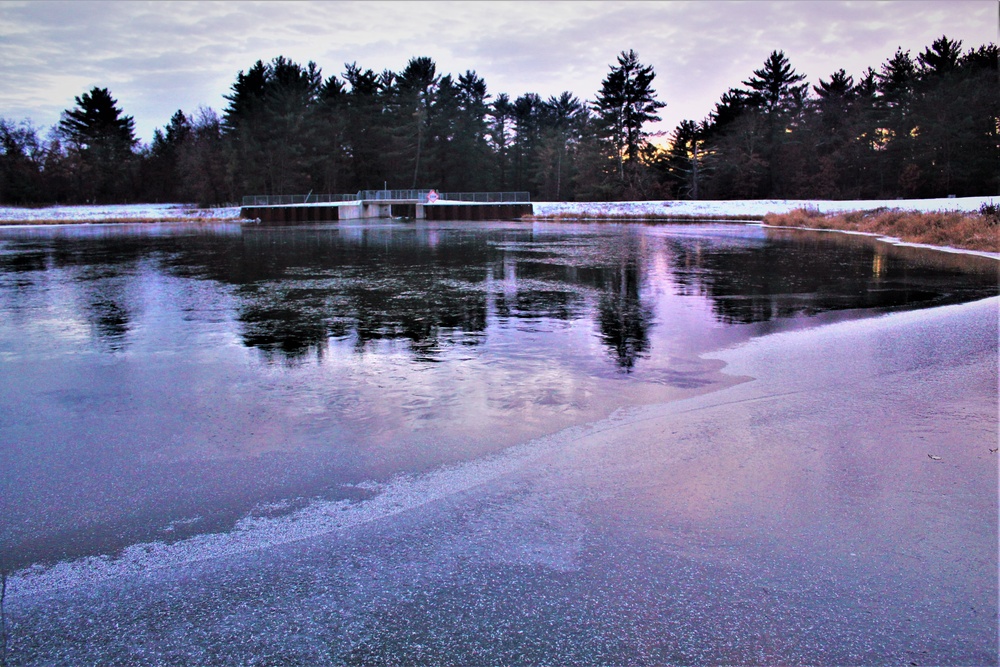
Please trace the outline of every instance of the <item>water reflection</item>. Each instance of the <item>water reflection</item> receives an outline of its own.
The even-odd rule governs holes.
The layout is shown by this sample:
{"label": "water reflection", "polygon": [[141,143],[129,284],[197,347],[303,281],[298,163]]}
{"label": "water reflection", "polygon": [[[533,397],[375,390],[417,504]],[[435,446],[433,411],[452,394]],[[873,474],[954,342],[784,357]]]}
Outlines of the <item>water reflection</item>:
{"label": "water reflection", "polygon": [[739,225],[577,225],[510,223],[378,224],[285,228],[167,225],[0,229],[0,458],[2,558],[14,563],[99,552],[145,539],[175,539],[199,531],[224,529],[262,502],[294,507],[297,499],[316,496],[354,498],[361,482],[474,458],[539,435],[602,417],[619,407],[686,396],[727,381],[699,354],[767,331],[816,321],[815,315],[918,307],[990,296],[998,290],[996,261],[878,245],[869,239],[772,231]]}
{"label": "water reflection", "polygon": [[234,287],[242,339],[247,346],[290,358],[317,352],[331,340],[350,340],[359,352],[374,340],[405,339],[416,360],[433,361],[443,344],[479,345],[492,317],[501,326],[511,320],[564,321],[592,317],[616,366],[629,371],[648,350],[655,309],[646,296],[649,266],[657,254],[666,257],[671,288],[683,296],[707,298],[719,323],[748,324],[843,309],[889,309],[967,300],[996,292],[996,262],[972,257],[932,255],[850,237],[734,227],[685,227],[682,233],[664,233],[664,227],[618,226],[567,227],[511,224],[433,227],[385,225],[368,226],[269,228],[223,226],[192,231],[181,227],[98,227],[85,230],[6,230],[0,253],[4,307],[17,310],[17,296],[43,287],[45,271],[70,270],[75,282],[76,300],[103,350],[123,350],[140,305],[134,295],[145,274],[161,271],[180,277],[209,280]]}
{"label": "water reflection", "polygon": [[766,236],[739,243],[711,240],[689,243],[674,238],[668,242],[677,283],[684,294],[704,296],[711,300],[714,313],[722,323],[745,324],[838,310],[857,309],[885,310],[945,304],[991,294],[996,292],[996,261],[991,259],[938,253],[939,257],[918,249],[891,247],[869,239],[829,234],[770,230]]}

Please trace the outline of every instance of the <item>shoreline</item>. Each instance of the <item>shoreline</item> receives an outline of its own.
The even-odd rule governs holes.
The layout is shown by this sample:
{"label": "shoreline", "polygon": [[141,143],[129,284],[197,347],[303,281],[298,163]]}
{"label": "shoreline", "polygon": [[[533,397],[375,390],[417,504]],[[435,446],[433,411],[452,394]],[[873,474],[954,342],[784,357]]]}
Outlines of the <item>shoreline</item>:
{"label": "shoreline", "polygon": [[[678,200],[617,202],[532,202],[533,214],[521,219],[532,222],[626,222],[729,223],[759,224],[763,227],[868,234],[888,243],[899,245],[905,244],[948,252],[969,252],[1000,260],[1000,249],[993,251],[1000,228],[988,225],[965,245],[946,234],[937,236],[948,243],[927,243],[910,236],[933,229],[942,230],[939,218],[951,215],[972,221],[985,206],[995,206],[996,196],[915,200]],[[199,209],[190,204],[159,204],[54,206],[38,208],[0,207],[0,228],[101,224],[211,223],[242,222],[239,207]],[[924,226],[923,231],[910,229],[904,234],[893,234],[895,229],[881,228],[876,219],[874,229],[853,229],[837,222],[838,217],[867,221],[881,211],[900,213]]]}
{"label": "shoreline", "polygon": [[750,224],[769,229],[797,231],[838,233],[842,234],[868,237],[893,246],[918,248],[954,254],[970,255],[993,259],[1000,260],[1000,252],[995,252],[951,246],[944,246],[906,241],[898,237],[887,235],[882,233],[843,229],[796,226],[774,225],[763,222],[749,223]]}

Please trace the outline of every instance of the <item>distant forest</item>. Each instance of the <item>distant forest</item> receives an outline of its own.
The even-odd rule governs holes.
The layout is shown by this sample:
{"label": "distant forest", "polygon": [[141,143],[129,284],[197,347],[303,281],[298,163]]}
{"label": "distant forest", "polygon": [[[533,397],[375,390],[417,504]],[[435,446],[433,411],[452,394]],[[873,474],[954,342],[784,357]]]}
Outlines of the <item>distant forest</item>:
{"label": "distant forest", "polygon": [[632,51],[621,52],[592,101],[583,101],[568,91],[556,96],[489,94],[486,82],[472,70],[456,77],[439,73],[432,58],[414,57],[401,72],[367,70],[351,62],[339,76],[324,77],[316,63],[300,64],[280,56],[237,73],[221,114],[208,107],[176,112],[147,146],[137,142],[133,122],[106,88],[95,88],[78,96],[56,126],[43,133],[29,122],[0,118],[0,203],[19,205],[66,203],[195,202],[203,206],[237,202],[245,194],[349,193],[364,189],[431,187],[444,191],[530,191],[533,200],[604,201],[617,200],[787,198],[860,199],[1000,194],[1000,106],[997,45],[990,44],[962,51],[962,43],[943,36],[914,57],[902,48],[876,69],[870,67],[856,79],[841,68],[810,86],[781,51],[775,51],[738,86],[726,91],[705,119],[681,121],[660,148],[644,130],[666,104],[656,98],[655,72]]}

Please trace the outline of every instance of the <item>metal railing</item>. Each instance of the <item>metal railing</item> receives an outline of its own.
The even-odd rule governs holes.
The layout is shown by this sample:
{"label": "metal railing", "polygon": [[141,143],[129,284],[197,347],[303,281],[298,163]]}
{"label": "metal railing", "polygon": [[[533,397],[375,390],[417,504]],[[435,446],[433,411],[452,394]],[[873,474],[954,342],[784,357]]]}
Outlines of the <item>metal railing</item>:
{"label": "metal railing", "polygon": [[357,201],[357,195],[331,194],[320,195],[314,194],[307,195],[252,195],[242,197],[242,206],[270,206],[315,203],[327,203],[351,201]]}
{"label": "metal railing", "polygon": [[530,192],[463,192],[461,193],[439,193],[439,199],[442,200],[485,203],[530,202]]}
{"label": "metal railing", "polygon": [[392,190],[384,189],[386,190],[368,190],[360,191],[357,195],[357,200],[368,201],[391,200],[404,200],[425,201],[431,189],[414,189]]}
{"label": "metal railing", "polygon": [[[427,202],[430,189],[387,190],[367,190],[352,194],[265,195],[251,195],[242,197],[242,207],[266,206],[363,201],[400,201]],[[454,201],[480,203],[530,202],[530,192],[457,192],[455,193],[437,193],[437,201]]]}

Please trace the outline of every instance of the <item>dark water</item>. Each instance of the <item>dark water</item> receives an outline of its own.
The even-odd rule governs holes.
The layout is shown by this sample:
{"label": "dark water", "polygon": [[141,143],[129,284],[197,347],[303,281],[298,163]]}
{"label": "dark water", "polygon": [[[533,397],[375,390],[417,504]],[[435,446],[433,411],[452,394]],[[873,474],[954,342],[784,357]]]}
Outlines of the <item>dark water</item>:
{"label": "dark water", "polygon": [[777,231],[742,225],[583,225],[504,223],[377,224],[287,228],[159,225],[0,229],[0,537],[4,569],[117,549],[138,541],[169,540],[229,527],[242,515],[286,513],[313,498],[365,498],[365,481],[468,460],[564,427],[602,417],[619,407],[683,397],[725,384],[717,363],[697,355],[770,332],[882,312],[973,300],[998,293],[996,260],[894,247],[858,237]]}

